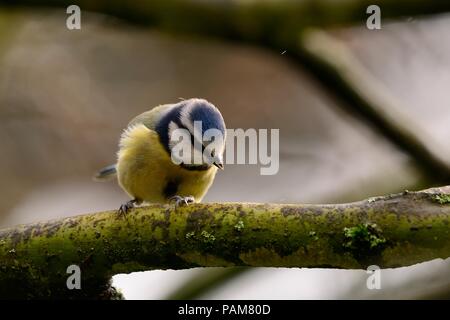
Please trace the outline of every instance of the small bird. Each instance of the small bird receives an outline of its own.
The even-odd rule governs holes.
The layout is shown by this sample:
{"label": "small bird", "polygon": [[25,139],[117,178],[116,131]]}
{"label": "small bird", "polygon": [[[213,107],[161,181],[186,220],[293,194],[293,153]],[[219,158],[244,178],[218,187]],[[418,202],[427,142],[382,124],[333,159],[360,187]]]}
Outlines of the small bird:
{"label": "small bird", "polygon": [[[193,98],[176,103],[160,105],[135,117],[128,125],[121,136],[117,156],[117,163],[103,168],[96,174],[95,179],[102,181],[117,176],[118,182],[122,189],[133,199],[120,206],[119,213],[124,214],[136,205],[143,203],[167,203],[174,201],[178,205],[201,201],[212,184],[218,168],[223,169],[223,155],[225,147],[226,133],[226,127],[220,111],[211,103],[203,99]],[[214,129],[221,133],[219,141],[214,141],[216,147],[211,152],[213,161],[205,161],[205,158],[201,157],[201,162],[182,162],[177,164],[171,156],[176,144],[171,138],[176,129],[183,129],[190,133],[189,148],[192,153],[203,153],[211,142],[202,140],[199,144],[197,136],[201,133],[201,138],[207,130]],[[197,123],[201,123],[201,131],[195,133]]]}

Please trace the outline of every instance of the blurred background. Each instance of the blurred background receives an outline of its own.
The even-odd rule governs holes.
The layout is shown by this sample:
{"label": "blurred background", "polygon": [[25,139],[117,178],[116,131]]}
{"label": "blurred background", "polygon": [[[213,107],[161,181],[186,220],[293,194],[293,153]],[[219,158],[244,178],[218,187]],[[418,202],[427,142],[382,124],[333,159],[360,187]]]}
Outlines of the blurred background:
{"label": "blurred background", "polygon": [[[0,0],[0,227],[117,208],[128,198],[116,183],[96,183],[90,178],[97,169],[114,162],[119,136],[131,118],[158,104],[177,102],[181,98],[201,97],[209,100],[221,110],[228,128],[280,128],[280,170],[276,176],[260,176],[258,165],[229,165],[217,177],[206,198],[205,202],[228,201],[294,203],[331,203],[352,201],[383,194],[424,188],[450,182],[450,14],[450,4],[440,1],[380,1],[382,29],[370,31],[366,26],[366,1],[239,1],[142,1],[134,4],[117,1],[18,1],[14,7]],[[381,290],[366,289],[366,271],[321,269],[245,268],[220,268],[142,272],[115,276],[114,285],[129,299],[199,298],[220,299],[385,299],[450,298],[450,263],[449,259],[432,261],[411,267],[381,270]],[[77,3],[81,9],[81,30],[68,30],[66,7]]]}

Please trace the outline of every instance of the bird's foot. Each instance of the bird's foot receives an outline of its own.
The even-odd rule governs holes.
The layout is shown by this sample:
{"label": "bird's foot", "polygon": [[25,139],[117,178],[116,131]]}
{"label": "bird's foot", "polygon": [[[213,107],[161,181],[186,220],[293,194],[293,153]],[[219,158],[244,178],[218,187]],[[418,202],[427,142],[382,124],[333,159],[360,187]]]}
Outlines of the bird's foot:
{"label": "bird's foot", "polygon": [[118,213],[119,215],[124,217],[129,211],[130,210],[135,207],[136,204],[139,204],[139,201],[136,199],[134,199],[129,201],[124,204],[122,204],[118,210]]}
{"label": "bird's foot", "polygon": [[170,202],[174,202],[176,207],[184,206],[195,202],[195,198],[192,196],[188,196],[184,197],[177,195],[174,196],[170,198],[169,199]]}

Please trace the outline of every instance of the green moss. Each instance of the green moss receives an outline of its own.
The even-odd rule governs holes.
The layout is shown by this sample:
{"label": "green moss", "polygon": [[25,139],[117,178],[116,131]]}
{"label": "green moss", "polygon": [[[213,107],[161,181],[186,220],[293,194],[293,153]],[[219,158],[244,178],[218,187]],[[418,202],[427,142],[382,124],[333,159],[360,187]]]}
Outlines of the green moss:
{"label": "green moss", "polygon": [[344,243],[344,247],[349,248],[355,248],[355,246],[363,244],[371,249],[378,247],[385,243],[387,241],[379,234],[381,233],[376,224],[370,224],[366,223],[364,224],[360,224],[354,227],[348,228],[344,228],[344,235],[346,239]]}
{"label": "green moss", "polygon": [[117,263],[113,264],[111,269],[112,269],[113,274],[127,273],[129,269],[130,270],[141,271],[148,269],[145,266],[139,263],[134,261],[129,261],[131,262],[121,263]]}
{"label": "green moss", "polygon": [[194,237],[195,236],[195,232],[190,232],[186,233],[185,237],[186,239],[190,239]]}
{"label": "green moss", "polygon": [[213,243],[216,239],[214,235],[211,234],[205,230],[203,230],[201,234],[201,236],[203,240],[203,242],[209,244]]}
{"label": "green moss", "polygon": [[[310,254],[312,248],[305,249],[307,248],[302,247],[292,253],[291,255],[281,256],[274,250],[262,247],[251,251],[239,253],[239,257],[244,264],[248,266],[261,267],[298,267],[300,264],[307,267],[309,266],[313,266],[348,268],[358,268],[359,264],[353,258],[348,255],[343,255],[332,252],[332,250],[328,248],[324,248],[316,247],[315,254]],[[333,262],[331,265],[329,258],[331,254],[333,257]]]}
{"label": "green moss", "polygon": [[160,227],[156,227],[153,233],[154,234],[154,238],[158,240],[162,240],[163,238],[163,229]]}
{"label": "green moss", "polygon": [[238,231],[239,232],[240,232],[244,229],[244,225],[245,226],[243,221],[241,220],[240,220],[234,225],[234,229]]}
{"label": "green moss", "polygon": [[195,241],[199,241],[204,244],[209,248],[209,244],[210,246],[216,239],[216,237],[212,234],[205,230],[204,229],[201,233],[196,235],[197,234],[193,231],[186,233],[185,237],[188,241],[189,240],[193,241],[192,244],[195,244]]}
{"label": "green moss", "polygon": [[359,261],[365,263],[370,261],[370,263],[375,263],[380,256],[383,249],[385,248],[386,240],[382,235],[381,231],[375,223],[365,223],[349,228],[344,228],[344,240],[343,245],[344,249],[348,251]]}
{"label": "green moss", "polygon": [[319,240],[319,237],[318,237],[316,232],[314,231],[310,231],[308,235],[309,235],[309,237],[313,239],[315,241]]}
{"label": "green moss", "polygon": [[433,200],[440,203],[441,205],[450,204],[450,195],[446,194],[438,194],[433,197]]}
{"label": "green moss", "polygon": [[228,261],[220,257],[209,254],[205,254],[197,251],[192,251],[194,252],[190,252],[184,253],[179,255],[183,260],[191,264],[204,267],[229,267],[234,266],[234,263]]}

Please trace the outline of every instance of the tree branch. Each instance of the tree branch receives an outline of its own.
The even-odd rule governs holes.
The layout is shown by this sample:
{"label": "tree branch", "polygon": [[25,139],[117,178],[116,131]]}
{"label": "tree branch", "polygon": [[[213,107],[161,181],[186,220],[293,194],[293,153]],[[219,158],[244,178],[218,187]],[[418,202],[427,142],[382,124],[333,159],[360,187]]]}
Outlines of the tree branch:
{"label": "tree branch", "polygon": [[[52,6],[65,8],[73,4],[79,5],[81,9],[108,14],[139,24],[153,26],[159,29],[179,34],[198,34],[254,42],[279,49],[296,50],[298,32],[306,27],[326,27],[353,23],[364,24],[368,16],[366,12],[367,7],[373,4],[373,0],[352,0],[330,1],[311,0],[289,1],[209,1],[187,0],[150,0],[132,1],[110,0],[17,0],[13,2],[0,0],[0,4],[13,7],[21,6],[44,7]],[[436,0],[431,2],[426,0],[378,0],[377,4],[382,8],[383,18],[393,18],[440,13],[450,11],[450,3],[446,0]]]}
{"label": "tree branch", "polygon": [[[210,204],[197,204],[179,208],[169,205],[153,205],[135,209],[124,218],[113,211],[77,216],[63,219],[20,226],[0,231],[0,297],[110,297],[109,279],[115,274],[155,269],[180,269],[215,266],[294,267],[318,267],[360,269],[375,264],[383,268],[407,266],[433,259],[450,257],[450,186],[375,198],[349,204],[321,205],[250,204],[242,203]],[[68,290],[66,286],[67,266],[77,264],[82,269],[82,290]]]}
{"label": "tree branch", "polygon": [[337,39],[327,34],[327,32],[315,29],[310,29],[302,33],[300,38],[299,51],[301,58],[320,80],[326,84],[328,88],[336,93],[339,98],[343,99],[346,103],[339,105],[348,107],[351,111],[362,116],[371,123],[388,139],[413,156],[426,174],[439,184],[447,184],[450,180],[450,162],[444,151],[445,147],[428,135],[426,130],[413,118],[409,116],[406,107],[386,90],[358,61],[344,44]]}

